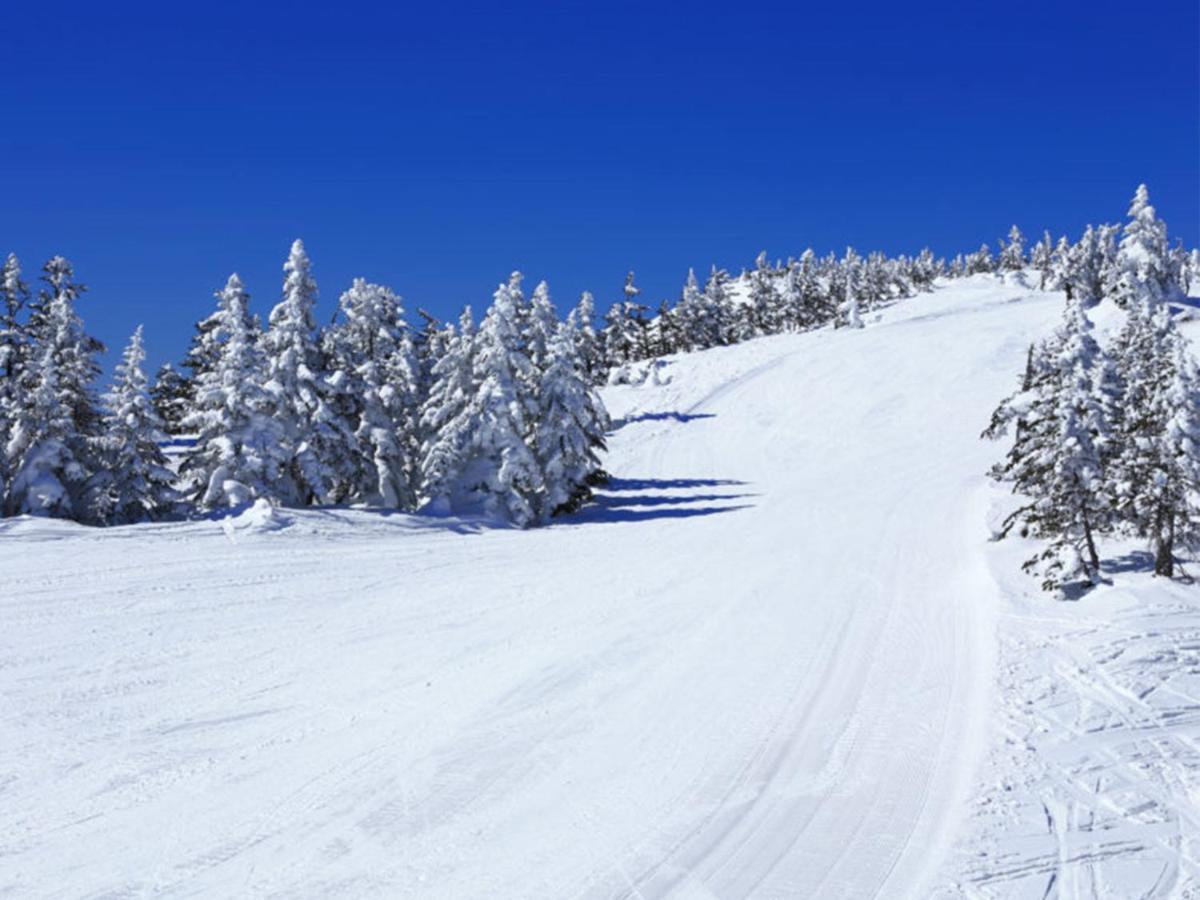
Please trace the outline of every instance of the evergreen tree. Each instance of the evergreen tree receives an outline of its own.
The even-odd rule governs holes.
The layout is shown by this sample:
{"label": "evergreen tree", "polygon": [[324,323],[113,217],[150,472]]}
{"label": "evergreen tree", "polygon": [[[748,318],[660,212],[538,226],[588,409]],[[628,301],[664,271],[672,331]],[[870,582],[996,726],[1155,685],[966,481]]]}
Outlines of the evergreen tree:
{"label": "evergreen tree", "polygon": [[255,321],[248,314],[249,297],[238,275],[231,275],[224,289],[216,294],[219,306],[212,331],[220,351],[212,368],[198,376],[193,410],[183,420],[182,428],[197,433],[196,443],[181,467],[181,484],[185,495],[203,509],[238,508],[260,497],[278,504],[282,499],[276,489],[283,479],[289,459],[282,455],[283,431],[276,417],[275,397],[263,384],[264,362]]}
{"label": "evergreen tree", "polygon": [[388,288],[359,279],[340,297],[339,308],[342,319],[329,333],[330,354],[337,374],[336,386],[344,400],[344,419],[353,424],[357,448],[350,471],[337,486],[336,499],[415,511],[420,483],[419,373],[415,347],[404,317],[402,301]]}
{"label": "evergreen tree", "polygon": [[564,325],[552,340],[539,394],[539,407],[535,432],[535,443],[538,465],[544,480],[545,498],[541,503],[542,517],[575,510],[591,496],[590,481],[600,470],[598,453],[605,448],[604,435],[609,425],[608,416],[601,401],[589,384],[577,354],[570,328]]}
{"label": "evergreen tree", "polygon": [[82,518],[84,510],[82,493],[90,471],[79,457],[81,443],[68,393],[62,389],[56,376],[55,347],[48,343],[30,368],[28,383],[31,387],[26,400],[16,411],[6,449],[11,475],[3,510],[7,516],[26,514],[63,518]]}
{"label": "evergreen tree", "polygon": [[781,312],[783,304],[776,286],[776,274],[770,266],[765,249],[756,258],[754,270],[749,274],[749,290],[748,325],[738,337],[742,341],[758,335],[776,333],[782,329]]}
{"label": "evergreen tree", "polygon": [[1126,223],[1114,261],[1105,273],[1105,294],[1114,298],[1118,305],[1128,309],[1142,301],[1157,302],[1169,298],[1178,287],[1172,282],[1166,226],[1156,215],[1154,208],[1150,205],[1148,192],[1144,184],[1138,187],[1128,213],[1130,221]]}
{"label": "evergreen tree", "polygon": [[105,414],[100,457],[104,466],[90,478],[87,490],[90,519],[101,524],[128,524],[160,518],[175,510],[178,498],[172,486],[174,475],[168,468],[160,443],[164,438],[162,422],[150,398],[142,365],[145,359],[142,328],[138,326],[116,368],[115,384],[103,399]]}
{"label": "evergreen tree", "polygon": [[194,387],[174,367],[171,363],[165,363],[157,371],[153,385],[150,389],[150,395],[156,412],[162,423],[163,430],[170,435],[182,434],[182,423],[189,411],[194,398]]}
{"label": "evergreen tree", "polygon": [[10,253],[0,271],[0,374],[0,507],[2,507],[6,486],[11,473],[11,467],[5,449],[22,400],[21,383],[27,380],[26,365],[30,349],[21,313],[28,300],[28,288],[21,279],[20,263],[15,255]]}
{"label": "evergreen tree", "polygon": [[730,279],[727,271],[713,265],[702,295],[702,305],[706,312],[705,331],[706,342],[702,346],[722,346],[735,343],[737,337],[735,332],[736,320],[730,288]]}
{"label": "evergreen tree", "polygon": [[1016,271],[1023,269],[1025,265],[1025,236],[1015,224],[1011,227],[1008,237],[1008,242],[1001,241],[1001,251],[998,266],[1001,270]]}
{"label": "evergreen tree", "polygon": [[421,423],[426,436],[422,449],[422,493],[431,501],[436,512],[449,512],[461,498],[457,496],[460,482],[468,465],[478,386],[475,369],[476,329],[470,307],[466,307],[461,314],[457,331],[451,328],[445,339],[444,350],[437,358],[432,369],[433,381],[427,398],[421,409]]}
{"label": "evergreen tree", "polygon": [[1195,547],[1200,527],[1200,444],[1197,430],[1200,380],[1165,304],[1157,304],[1148,293],[1129,313],[1128,320],[1115,345],[1124,391],[1121,399],[1122,425],[1120,441],[1121,452],[1113,466],[1118,504],[1123,524],[1131,533],[1150,540],[1155,553],[1155,574],[1173,576],[1176,546]]}
{"label": "evergreen tree", "polygon": [[1094,537],[1112,526],[1112,501],[1104,470],[1103,454],[1112,441],[1100,394],[1105,361],[1101,350],[1091,334],[1092,326],[1084,311],[1085,299],[1077,295],[1067,301],[1063,324],[1052,339],[1030,355],[1022,392],[1001,404],[984,436],[998,437],[1014,419],[1018,422],[1016,438],[1004,462],[993,469],[993,477],[1012,482],[1014,492],[1025,495],[1026,502],[1006,518],[1001,538],[1019,524],[1023,534],[1050,540],[1049,546],[1024,564],[1027,571],[1041,571],[1044,589],[1053,590],[1080,576],[1092,583],[1099,577],[1099,558]]}
{"label": "evergreen tree", "polygon": [[300,506],[330,502],[337,482],[352,478],[357,444],[348,424],[339,414],[331,399],[337,389],[327,381],[315,334],[314,309],[318,290],[301,240],[296,240],[285,263],[282,298],[269,315],[269,326],[262,339],[266,368],[266,387],[274,399],[274,417],[282,433],[282,453],[286,463],[280,480],[273,491],[283,504]]}
{"label": "evergreen tree", "polygon": [[571,331],[575,344],[576,354],[590,385],[602,383],[606,375],[601,349],[600,340],[595,331],[594,326],[595,309],[593,295],[584,290],[576,307],[568,314],[567,323]]}
{"label": "evergreen tree", "polygon": [[1050,234],[1048,230],[1044,232],[1042,239],[1032,248],[1030,259],[1030,265],[1039,272],[1039,289],[1047,291],[1051,279],[1054,245]]}

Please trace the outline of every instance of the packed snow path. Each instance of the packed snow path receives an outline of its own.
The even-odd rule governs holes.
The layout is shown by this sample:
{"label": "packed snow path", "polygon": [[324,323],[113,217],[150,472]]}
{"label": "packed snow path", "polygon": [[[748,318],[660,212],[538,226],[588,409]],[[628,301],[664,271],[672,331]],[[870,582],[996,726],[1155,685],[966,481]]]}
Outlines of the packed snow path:
{"label": "packed snow path", "polygon": [[0,610],[0,894],[55,896],[801,897],[927,896],[941,881],[989,731],[998,586],[988,567],[986,469],[999,450],[977,440],[994,402],[1011,388],[1028,342],[1058,318],[1060,298],[972,278],[868,317],[867,329],[778,337],[680,358],[662,368],[670,383],[611,389],[607,398],[620,422],[606,466],[618,477],[597,506],[555,527],[525,532],[403,516],[337,511],[249,513],[237,520],[91,531],[64,523],[11,521],[0,524],[6,581]]}

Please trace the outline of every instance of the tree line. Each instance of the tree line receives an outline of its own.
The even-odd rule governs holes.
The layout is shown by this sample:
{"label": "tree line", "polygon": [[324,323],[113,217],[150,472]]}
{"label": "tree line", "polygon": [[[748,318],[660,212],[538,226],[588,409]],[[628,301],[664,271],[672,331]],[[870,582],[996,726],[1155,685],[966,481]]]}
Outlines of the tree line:
{"label": "tree line", "polygon": [[[937,279],[995,272],[1024,276],[1032,265],[1039,288],[1071,288],[1081,296],[1134,295],[1133,286],[1109,282],[1121,271],[1115,225],[1088,230],[1080,241],[1051,243],[1048,235],[1027,252],[1025,238],[1015,225],[994,256],[987,245],[947,262],[926,249],[914,256],[804,254],[772,264],[764,251],[739,277],[714,266],[702,286],[690,270],[677,300],[649,309],[630,272],[621,297],[598,322],[593,295],[587,293],[560,319],[544,281],[527,296],[519,272],[498,287],[480,321],[468,306],[456,322],[440,322],[420,310],[420,326],[410,324],[401,298],[388,287],[357,279],[339,298],[335,320],[322,329],[314,321],[317,287],[303,243],[296,240],[285,264],[281,296],[263,323],[236,273],[217,294],[216,311],[198,323],[180,366],[167,364],[148,383],[141,329],[135,332],[104,395],[94,393],[103,346],[86,332],[75,305],[84,290],[67,260],[57,256],[43,265],[40,289],[33,295],[13,254],[0,271],[0,503],[4,515],[49,515],[102,526],[237,508],[258,498],[283,506],[350,504],[444,513],[481,511],[521,526],[535,525],[584,504],[605,475],[600,463],[610,422],[596,387],[644,379],[647,359],[741,342],[758,336],[823,327],[862,327],[865,312],[932,287]],[[1200,256],[1165,246],[1165,229],[1155,259],[1163,284],[1180,285],[1200,275]],[[170,466],[163,450],[165,435],[188,436],[182,458]]]}

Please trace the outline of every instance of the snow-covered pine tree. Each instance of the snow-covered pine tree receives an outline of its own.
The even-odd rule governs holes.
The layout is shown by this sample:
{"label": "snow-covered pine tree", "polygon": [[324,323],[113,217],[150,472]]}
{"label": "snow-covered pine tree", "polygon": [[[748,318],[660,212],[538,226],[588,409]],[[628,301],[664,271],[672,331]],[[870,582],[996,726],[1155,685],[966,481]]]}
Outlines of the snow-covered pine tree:
{"label": "snow-covered pine tree", "polygon": [[1001,241],[1001,251],[998,263],[1000,269],[1010,271],[1017,271],[1023,269],[1025,265],[1025,237],[1015,223],[1010,230],[1007,242]]}
{"label": "snow-covered pine tree", "polygon": [[196,432],[198,440],[181,465],[181,489],[185,495],[203,509],[238,508],[260,497],[275,503],[281,502],[277,491],[288,460],[280,454],[284,436],[275,416],[274,396],[263,385],[264,364],[256,321],[248,315],[249,297],[237,273],[230,276],[224,289],[217,292],[218,308],[212,331],[219,353],[211,369],[201,373],[196,382],[194,406],[181,424],[185,431]]}
{"label": "snow-covered pine tree", "polygon": [[[93,386],[100,371],[96,356],[104,350],[103,344],[87,334],[74,304],[86,287],[75,282],[71,264],[63,257],[54,257],[44,265],[42,279],[47,286],[40,291],[29,321],[30,352],[38,354],[36,363],[28,364],[18,386],[8,441],[7,463],[11,476],[7,505],[11,510],[87,520],[83,491],[88,478],[97,467],[95,442],[100,432],[101,418]],[[64,408],[67,412],[67,422],[61,418]]]}
{"label": "snow-covered pine tree", "polygon": [[702,305],[705,311],[707,339],[704,347],[729,345],[736,342],[735,326],[736,319],[732,296],[730,290],[730,278],[728,272],[713,265],[702,295]]}
{"label": "snow-covered pine tree", "polygon": [[1118,305],[1128,309],[1140,301],[1147,292],[1154,303],[1169,298],[1178,288],[1172,281],[1166,225],[1156,215],[1150,203],[1147,187],[1143,184],[1138,187],[1128,212],[1130,221],[1125,224],[1115,258],[1105,273],[1104,296],[1111,296]]}
{"label": "snow-covered pine tree", "polygon": [[590,384],[602,383],[606,375],[599,338],[594,328],[595,309],[594,298],[590,292],[584,290],[576,307],[568,314],[567,322],[575,342],[576,353]]}
{"label": "snow-covered pine tree", "polygon": [[709,336],[715,330],[712,326],[694,270],[690,268],[675,309],[681,334],[681,343],[679,349],[685,352],[710,346]]}
{"label": "snow-covered pine tree", "polygon": [[78,457],[82,442],[75,423],[68,393],[60,389],[56,374],[55,347],[47,343],[28,367],[28,392],[14,416],[6,449],[11,474],[5,499],[4,514],[8,516],[27,514],[81,520],[83,511],[82,493],[90,471]]}
{"label": "snow-covered pine tree", "polygon": [[534,444],[538,464],[544,483],[545,496],[539,505],[542,518],[577,509],[591,496],[590,483],[600,469],[599,454],[605,447],[605,433],[609,426],[608,416],[602,402],[589,383],[577,354],[571,328],[565,324],[551,341],[547,362],[542,375]]}
{"label": "snow-covered pine tree", "polygon": [[9,462],[5,448],[22,399],[21,384],[26,381],[26,364],[30,350],[28,338],[21,314],[28,300],[28,288],[22,280],[19,259],[10,252],[0,270],[0,362],[0,509],[2,509],[7,482],[11,474]]}
{"label": "snow-covered pine tree", "polygon": [[104,430],[99,443],[102,466],[88,479],[87,494],[90,520],[102,524],[128,524],[161,518],[175,511],[179,498],[172,486],[174,475],[169,469],[160,445],[164,437],[163,424],[147,391],[147,379],[142,368],[145,358],[142,327],[138,326],[115,370],[114,386],[103,396]]}
{"label": "snow-covered pine tree", "polygon": [[1050,233],[1046,229],[1041,240],[1035,244],[1031,250],[1030,259],[1030,266],[1039,272],[1039,289],[1047,291],[1051,276],[1054,245]]}
{"label": "snow-covered pine tree", "polygon": [[476,326],[469,305],[461,313],[457,330],[452,327],[445,333],[444,348],[433,364],[430,391],[421,409],[421,421],[424,438],[421,461],[422,493],[438,513],[448,513],[461,498],[458,497],[460,482],[469,462],[470,440],[475,418],[475,406],[478,388],[475,371]]}
{"label": "snow-covered pine tree", "polygon": [[1150,540],[1154,551],[1156,575],[1173,576],[1176,546],[1195,547],[1200,527],[1200,507],[1197,499],[1200,488],[1200,443],[1196,442],[1200,383],[1194,365],[1174,324],[1168,306],[1155,300],[1156,288],[1147,285],[1142,293],[1131,295],[1129,317],[1114,346],[1122,381],[1120,455],[1113,465],[1118,507],[1123,526],[1133,534]]}
{"label": "snow-covered pine tree", "polygon": [[776,284],[776,274],[770,264],[765,250],[760,252],[755,261],[755,268],[749,273],[749,302],[747,322],[748,326],[737,336],[739,340],[746,340],[759,335],[775,333],[781,330],[780,311],[782,304]]}
{"label": "snow-covered pine tree", "polygon": [[[519,328],[519,306],[511,282],[499,285],[490,308],[465,354],[449,354],[434,367],[439,375],[422,419],[435,437],[426,449],[424,466],[426,489],[435,510],[445,511],[483,507],[490,515],[523,527],[536,523],[544,514],[544,482],[538,463],[526,440],[539,410],[527,387],[534,369],[523,348]],[[467,360],[471,365],[470,373],[464,371]]]}
{"label": "snow-covered pine tree", "polygon": [[1019,525],[1021,534],[1050,540],[1049,546],[1024,564],[1027,571],[1041,573],[1043,589],[1054,590],[1079,577],[1093,584],[1099,576],[1099,559],[1095,536],[1111,528],[1113,517],[1112,497],[1105,477],[1103,455],[1112,438],[1103,410],[1100,383],[1105,363],[1103,352],[1091,334],[1092,327],[1084,309],[1087,299],[1075,294],[1067,300],[1063,323],[1052,339],[1031,353],[1021,393],[1002,402],[984,436],[995,438],[1006,432],[1009,422],[1017,421],[1017,435],[1005,461],[992,469],[992,477],[1013,483],[1014,493],[1023,494],[1027,501],[1006,518],[1000,538]]}
{"label": "snow-covered pine tree", "polygon": [[282,298],[272,311],[262,341],[266,367],[265,386],[274,399],[274,417],[282,433],[281,453],[286,461],[280,482],[274,486],[274,493],[284,505],[299,506],[329,502],[337,483],[351,478],[357,445],[349,424],[339,414],[331,398],[337,389],[328,382],[317,340],[313,314],[318,291],[302,241],[295,240],[284,267]]}
{"label": "snow-covered pine tree", "polygon": [[162,422],[163,430],[170,435],[182,434],[182,422],[188,413],[194,397],[194,387],[169,362],[162,365],[158,370],[150,390],[150,395],[156,411]]}
{"label": "snow-covered pine tree", "polygon": [[855,329],[863,328],[863,323],[860,316],[856,286],[852,281],[848,281],[842,289],[844,299],[838,308],[839,316],[835,323],[836,327],[849,327]]}
{"label": "snow-covered pine tree", "polygon": [[969,275],[983,273],[991,273],[996,269],[992,254],[988,245],[984,242],[977,251],[967,256],[965,262],[965,274]]}
{"label": "snow-covered pine tree", "polygon": [[336,499],[414,511],[417,507],[420,478],[419,371],[412,336],[405,321],[402,300],[387,287],[368,283],[359,277],[338,301],[341,320],[326,334],[335,375],[333,379],[345,405],[344,417],[353,426],[357,447],[350,470],[336,486]]}
{"label": "snow-covered pine tree", "polygon": [[628,301],[614,303],[604,317],[605,324],[602,334],[602,340],[607,368],[611,370],[630,362],[646,358],[648,346],[646,331],[647,323],[644,317],[645,308],[640,304]]}

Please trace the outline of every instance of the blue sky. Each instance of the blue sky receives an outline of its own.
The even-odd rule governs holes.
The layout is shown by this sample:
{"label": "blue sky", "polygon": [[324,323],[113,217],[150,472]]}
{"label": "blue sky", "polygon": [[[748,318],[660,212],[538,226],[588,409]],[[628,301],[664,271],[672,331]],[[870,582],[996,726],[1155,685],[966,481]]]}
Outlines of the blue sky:
{"label": "blue sky", "polygon": [[153,363],[178,357],[229,272],[240,271],[264,314],[278,297],[282,262],[293,237],[305,238],[322,291],[322,320],[356,274],[390,284],[413,306],[452,316],[463,303],[485,306],[496,283],[517,267],[532,281],[547,277],[560,309],[590,288],[603,306],[618,296],[625,271],[633,268],[649,302],[676,295],[689,266],[748,266],[760,248],[782,258],[805,249],[959,252],[998,238],[1014,221],[1028,232],[1078,233],[1085,223],[1121,219],[1136,183],[1145,181],[1172,234],[1194,247],[1200,240],[1200,77],[1196,58],[1197,3],[1169,1],[1136,8],[1123,3],[681,5],[673,4],[335,4],[323,10],[271,4],[58,4],[49,15],[30,2],[6,8],[0,164],[5,186],[0,219],[0,251],[16,250],[30,275],[48,255],[63,253],[92,288],[80,307],[92,331],[115,346],[144,322]]}

